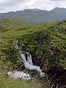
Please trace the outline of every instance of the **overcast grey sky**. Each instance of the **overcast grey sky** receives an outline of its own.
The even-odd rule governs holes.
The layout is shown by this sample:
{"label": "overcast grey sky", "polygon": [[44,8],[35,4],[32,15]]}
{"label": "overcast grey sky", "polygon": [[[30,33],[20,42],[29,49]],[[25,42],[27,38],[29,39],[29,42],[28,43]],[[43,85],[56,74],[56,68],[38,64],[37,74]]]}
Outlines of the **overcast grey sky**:
{"label": "overcast grey sky", "polygon": [[36,8],[44,10],[50,10],[56,7],[65,8],[66,8],[66,0],[0,0],[0,13],[5,12],[14,11],[26,9],[31,9]]}

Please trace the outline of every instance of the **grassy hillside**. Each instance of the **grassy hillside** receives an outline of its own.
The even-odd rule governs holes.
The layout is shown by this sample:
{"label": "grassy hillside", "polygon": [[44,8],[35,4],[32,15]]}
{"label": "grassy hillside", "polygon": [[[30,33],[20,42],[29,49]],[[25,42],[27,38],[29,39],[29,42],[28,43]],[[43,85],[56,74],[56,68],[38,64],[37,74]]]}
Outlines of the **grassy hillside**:
{"label": "grassy hillside", "polygon": [[22,21],[15,19],[6,19],[1,21],[0,22],[0,30],[1,32],[10,30],[11,29],[17,29],[22,27],[23,26],[24,28],[24,23]]}
{"label": "grassy hillside", "polygon": [[[5,69],[6,71],[7,69],[10,70],[15,69],[19,67],[22,63],[22,62],[17,50],[14,47],[15,40],[19,39],[18,40],[20,45],[21,44],[24,43],[26,47],[26,51],[27,49],[32,55],[34,64],[39,65],[41,66],[39,67],[41,67],[43,71],[48,71],[49,69],[53,70],[51,69],[60,70],[66,70],[66,21],[64,20],[52,23],[37,24],[33,25],[29,25],[22,23],[17,20],[13,20],[9,19],[11,20],[4,20],[1,22],[0,23],[0,31],[1,29],[0,34],[0,67],[1,71]],[[22,88],[34,88],[35,85],[35,88],[41,88],[40,83],[39,85],[35,84],[34,85],[35,81],[34,80],[27,84],[28,83],[24,81],[18,80],[17,80],[13,82],[13,80],[8,78],[9,77],[2,76],[2,74],[0,74],[0,84],[1,88],[19,88],[17,87],[21,88],[21,87],[21,85],[23,85]],[[14,25],[12,28],[10,25],[12,25],[15,24],[15,28]],[[7,29],[4,31],[2,30]],[[4,27],[4,29],[1,28]],[[26,83],[27,87],[25,85]],[[8,25],[5,25],[7,24],[8,24]],[[9,25],[9,28],[8,27],[8,26]],[[4,82],[4,86],[3,84]],[[4,25],[6,26],[3,26]],[[23,83],[24,82],[24,84]]]}
{"label": "grassy hillside", "polygon": [[39,83],[38,83],[36,79],[30,81],[26,81],[21,79],[15,80],[12,79],[7,77],[8,76],[4,76],[6,75],[2,73],[2,75],[0,72],[0,88],[41,88],[41,84]]}
{"label": "grassy hillside", "polygon": [[[66,69],[66,21],[59,21],[61,22],[49,23],[44,24],[30,25],[20,24],[21,26],[21,28],[16,27],[18,28],[17,29],[15,28],[12,29],[4,32],[0,32],[0,50],[1,54],[5,54],[0,56],[2,57],[0,58],[4,59],[5,57],[7,60],[7,56],[9,59],[10,57],[8,57],[7,53],[8,54],[9,47],[10,48],[11,48],[13,44],[13,41],[17,39],[20,41],[21,44],[22,42],[26,44],[27,45],[26,48],[33,54],[33,58],[36,65],[37,64],[40,65],[43,69],[44,71],[46,66],[48,68],[46,69],[54,67]],[[7,22],[8,23],[9,23],[8,25],[12,24],[11,23],[10,24],[8,19]],[[4,20],[1,24],[0,22],[0,25],[5,23],[4,22]],[[42,55],[40,54],[42,51]],[[35,61],[35,59],[37,59],[36,62]],[[18,21],[17,23],[19,23]],[[37,62],[38,60],[38,64]],[[40,64],[39,62],[40,60]],[[15,24],[15,21],[14,22]]]}

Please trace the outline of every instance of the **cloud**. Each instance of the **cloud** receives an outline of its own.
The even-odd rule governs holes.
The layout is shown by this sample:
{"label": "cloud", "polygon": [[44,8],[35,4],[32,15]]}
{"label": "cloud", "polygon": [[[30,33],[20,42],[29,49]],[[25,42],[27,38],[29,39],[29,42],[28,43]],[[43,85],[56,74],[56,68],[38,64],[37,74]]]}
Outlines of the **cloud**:
{"label": "cloud", "polygon": [[49,0],[52,1],[58,1],[56,2],[63,1],[61,2],[65,1],[66,1],[66,0]]}
{"label": "cloud", "polygon": [[59,7],[66,8],[66,0],[0,0],[0,12],[4,12],[15,11],[19,10],[28,9],[36,8],[44,10],[50,10],[56,7]]}
{"label": "cloud", "polygon": [[1,0],[0,4],[1,2],[1,6],[12,6],[24,1],[26,0]]}
{"label": "cloud", "polygon": [[1,0],[0,3],[0,12],[6,12],[19,10],[26,8],[25,7],[27,3],[28,5],[28,1],[30,0]]}

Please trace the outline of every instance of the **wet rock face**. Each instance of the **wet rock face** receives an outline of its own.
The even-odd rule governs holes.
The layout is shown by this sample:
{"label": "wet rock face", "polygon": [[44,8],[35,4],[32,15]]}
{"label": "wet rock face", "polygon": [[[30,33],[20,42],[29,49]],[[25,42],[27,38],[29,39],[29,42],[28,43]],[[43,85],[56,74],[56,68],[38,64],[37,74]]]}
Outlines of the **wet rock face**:
{"label": "wet rock face", "polygon": [[[36,51],[36,53],[32,53],[33,63],[36,65],[41,67],[42,69],[42,61],[43,59],[42,58],[44,54],[42,51],[38,52],[40,51]],[[43,60],[43,62],[44,62],[44,61]]]}
{"label": "wet rock face", "polygon": [[44,58],[46,57],[44,53],[42,52],[37,51],[36,54],[32,54],[33,59],[33,63],[38,66],[40,66],[43,71],[47,70],[48,63],[48,59]]}

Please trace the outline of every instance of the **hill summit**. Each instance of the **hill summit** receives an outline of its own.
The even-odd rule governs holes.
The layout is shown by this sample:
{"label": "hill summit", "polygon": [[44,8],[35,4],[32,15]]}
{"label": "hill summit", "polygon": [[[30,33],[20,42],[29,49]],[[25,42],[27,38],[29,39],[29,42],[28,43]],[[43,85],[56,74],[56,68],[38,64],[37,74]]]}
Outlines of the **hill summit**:
{"label": "hill summit", "polygon": [[19,11],[13,12],[4,13],[0,13],[0,20],[2,20],[6,18],[12,18],[16,19],[16,18],[21,20],[27,23],[31,23],[29,24],[36,23],[49,22],[51,22],[56,21],[64,19],[66,19],[66,9],[64,8],[56,8],[50,11],[43,10],[37,9],[27,9]]}

